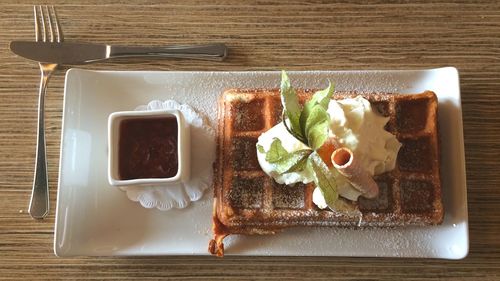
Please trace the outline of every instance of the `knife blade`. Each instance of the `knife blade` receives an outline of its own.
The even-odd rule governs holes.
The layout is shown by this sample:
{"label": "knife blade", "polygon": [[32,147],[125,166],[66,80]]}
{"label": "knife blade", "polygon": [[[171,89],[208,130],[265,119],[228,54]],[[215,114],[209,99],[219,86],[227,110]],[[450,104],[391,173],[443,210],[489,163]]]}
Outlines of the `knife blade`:
{"label": "knife blade", "polygon": [[203,45],[174,45],[162,47],[144,47],[122,46],[115,46],[104,44],[65,42],[60,43],[50,42],[13,41],[9,44],[12,52],[22,57],[35,61],[47,63],[66,64],[84,64],[107,59],[127,57],[154,57],[177,58],[184,58],[223,61],[227,56],[228,49],[225,44],[219,43]]}

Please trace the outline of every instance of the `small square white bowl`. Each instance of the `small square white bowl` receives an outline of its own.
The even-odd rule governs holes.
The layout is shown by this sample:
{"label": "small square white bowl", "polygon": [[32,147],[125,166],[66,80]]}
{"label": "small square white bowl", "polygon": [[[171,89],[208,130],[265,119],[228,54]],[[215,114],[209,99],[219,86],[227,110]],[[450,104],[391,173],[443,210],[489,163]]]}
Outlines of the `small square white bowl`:
{"label": "small square white bowl", "polygon": [[[170,184],[183,182],[189,179],[190,165],[190,132],[189,125],[185,121],[181,112],[177,110],[160,110],[146,111],[125,111],[115,112],[109,115],[108,120],[108,180],[111,185],[124,187],[131,186],[148,186],[162,184]],[[177,124],[177,145],[178,167],[177,173],[173,177],[163,178],[150,178],[130,179],[126,180],[120,179],[119,172],[119,150],[120,126],[123,120],[151,118],[152,117],[166,117],[168,116],[175,117]]]}

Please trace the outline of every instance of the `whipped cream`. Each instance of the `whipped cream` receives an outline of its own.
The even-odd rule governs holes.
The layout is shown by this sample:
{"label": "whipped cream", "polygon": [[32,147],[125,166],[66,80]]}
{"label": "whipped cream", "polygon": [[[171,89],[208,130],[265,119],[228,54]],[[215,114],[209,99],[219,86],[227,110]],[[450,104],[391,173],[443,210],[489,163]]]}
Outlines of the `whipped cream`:
{"label": "whipped cream", "polygon": [[[340,145],[350,149],[366,171],[371,175],[377,175],[394,169],[398,152],[401,145],[394,135],[388,132],[384,128],[389,119],[374,112],[369,101],[360,96],[353,98],[330,101],[327,111],[330,117],[330,124],[329,137],[335,138]],[[306,145],[299,141],[289,133],[282,122],[281,122],[260,136],[257,143],[267,151],[275,138],[280,139],[284,148],[290,153],[301,149],[308,149]],[[274,170],[274,166],[265,160],[265,153],[257,152],[257,157],[262,170],[281,184],[292,184],[300,182],[307,184],[313,181],[313,175],[306,170],[298,172],[287,173],[280,175]],[[336,181],[339,195],[347,199],[356,201],[361,194],[345,178],[332,168]],[[321,209],[328,207],[320,191],[317,187],[313,193],[313,202]]]}
{"label": "whipped cream", "polygon": [[360,96],[351,99],[335,100],[330,101],[327,111],[330,116],[330,137],[335,137],[340,145],[348,148],[353,152],[354,156],[359,159],[364,169],[372,176],[394,169],[398,152],[401,145],[395,136],[384,129],[390,117],[384,117],[374,112],[369,101]]}
{"label": "whipped cream", "polygon": [[[297,151],[303,149],[310,149],[306,145],[298,140],[288,132],[282,121],[261,135],[258,139],[257,145],[261,145],[265,151],[269,150],[272,142],[276,138],[281,140],[283,148],[290,152]],[[305,184],[312,182],[314,180],[312,173],[305,170],[298,172],[286,173],[281,175],[275,171],[274,166],[265,160],[266,154],[257,151],[257,157],[261,167],[265,173],[274,178],[275,181],[280,184],[292,184],[301,182]]]}

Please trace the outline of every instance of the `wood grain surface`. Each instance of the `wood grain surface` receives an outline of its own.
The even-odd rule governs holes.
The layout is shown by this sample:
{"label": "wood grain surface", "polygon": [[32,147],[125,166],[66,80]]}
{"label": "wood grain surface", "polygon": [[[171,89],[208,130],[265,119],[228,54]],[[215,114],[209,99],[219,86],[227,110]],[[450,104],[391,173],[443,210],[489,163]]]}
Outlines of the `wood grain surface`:
{"label": "wood grain surface", "polygon": [[470,255],[461,261],[422,259],[350,258],[326,257],[228,257],[220,259],[210,257],[88,258],[56,258],[53,253],[53,234],[58,172],[64,77],[66,68],[59,69],[50,82],[46,103],[46,123],[48,166],[50,181],[51,211],[47,220],[33,221],[26,212],[32,185],[34,164],[39,73],[37,65],[14,55],[8,49],[9,42],[16,39],[33,40],[32,1],[3,0],[0,8],[0,279],[110,279],[123,280],[127,279],[222,280],[331,280],[500,280],[500,144],[500,5],[498,1],[413,1],[282,1],[156,1],[92,0],[79,3],[75,1],[43,1],[57,6],[66,39],[119,44],[163,45],[169,43],[191,43],[226,42],[231,49],[229,60],[221,63],[186,60],[132,60],[101,63],[84,66],[91,69],[131,70],[280,70],[413,69],[454,66],[460,70],[464,127],[470,226]]}

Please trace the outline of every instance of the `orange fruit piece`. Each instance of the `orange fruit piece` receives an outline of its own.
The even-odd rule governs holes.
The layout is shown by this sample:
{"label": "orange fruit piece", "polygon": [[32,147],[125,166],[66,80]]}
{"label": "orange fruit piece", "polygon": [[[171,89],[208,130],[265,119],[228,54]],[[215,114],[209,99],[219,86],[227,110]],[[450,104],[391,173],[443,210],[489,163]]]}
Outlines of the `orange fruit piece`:
{"label": "orange fruit piece", "polygon": [[336,149],[338,145],[336,139],[334,138],[328,138],[323,144],[317,151],[317,152],[323,161],[329,168],[333,167],[332,161],[331,160],[331,156],[332,154]]}

